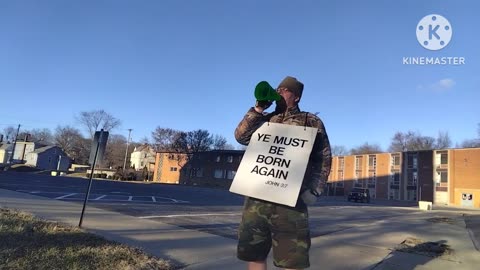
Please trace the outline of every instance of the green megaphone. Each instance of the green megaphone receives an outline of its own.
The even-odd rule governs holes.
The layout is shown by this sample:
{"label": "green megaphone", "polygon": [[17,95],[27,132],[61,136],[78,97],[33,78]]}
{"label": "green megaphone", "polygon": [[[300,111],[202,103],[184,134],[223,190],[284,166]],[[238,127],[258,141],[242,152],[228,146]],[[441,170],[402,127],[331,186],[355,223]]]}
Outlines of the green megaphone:
{"label": "green megaphone", "polygon": [[281,97],[273,88],[269,83],[265,81],[261,81],[256,85],[254,95],[257,101],[277,101],[281,99]]}

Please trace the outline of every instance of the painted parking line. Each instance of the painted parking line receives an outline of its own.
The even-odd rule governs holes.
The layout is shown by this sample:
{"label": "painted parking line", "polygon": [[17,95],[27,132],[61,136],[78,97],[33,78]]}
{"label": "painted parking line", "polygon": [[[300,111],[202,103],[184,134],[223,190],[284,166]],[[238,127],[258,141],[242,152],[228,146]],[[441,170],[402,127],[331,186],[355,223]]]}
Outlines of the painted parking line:
{"label": "painted parking line", "polygon": [[72,196],[77,195],[77,193],[71,193],[66,195],[65,195],[54,198],[54,199],[58,200],[66,198]]}
{"label": "painted parking line", "polygon": [[154,196],[157,198],[168,200],[169,200],[176,203],[188,203],[188,201],[178,200],[172,198],[162,197]]}
{"label": "painted parking line", "polygon": [[142,219],[161,218],[165,218],[184,217],[191,217],[210,216],[238,216],[242,214],[240,213],[206,213],[202,214],[185,214],[171,215],[145,216],[137,217]]}
{"label": "painted parking line", "polygon": [[[105,202],[120,202],[143,203],[172,204],[191,203],[188,201],[176,199],[167,197],[151,196],[137,196],[102,194],[90,194],[88,201]],[[85,193],[72,193],[60,192],[27,190],[21,189],[17,189],[16,192],[21,192],[33,194],[38,194],[57,200],[66,200],[71,201],[84,200]],[[109,192],[118,194],[122,193],[129,194],[131,193],[125,192]]]}
{"label": "painted parking line", "polygon": [[15,190],[16,192],[20,192],[34,194],[42,193],[39,191],[24,190],[18,189],[20,190]]}

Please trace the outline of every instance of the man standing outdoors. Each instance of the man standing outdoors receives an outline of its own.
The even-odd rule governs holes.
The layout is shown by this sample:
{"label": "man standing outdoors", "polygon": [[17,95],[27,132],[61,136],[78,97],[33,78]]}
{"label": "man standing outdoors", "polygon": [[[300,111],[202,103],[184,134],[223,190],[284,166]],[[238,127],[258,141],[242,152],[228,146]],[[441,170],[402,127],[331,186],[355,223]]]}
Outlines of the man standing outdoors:
{"label": "man standing outdoors", "polygon": [[311,244],[307,205],[314,203],[321,192],[328,178],[331,165],[331,152],[329,140],[323,122],[314,114],[300,111],[298,104],[302,96],[304,85],[294,77],[288,76],[278,86],[277,91],[281,98],[276,104],[275,111],[269,114],[263,112],[271,105],[271,102],[257,101],[254,107],[250,108],[235,130],[235,138],[240,144],[248,145],[252,135],[261,125],[267,121],[289,125],[314,127],[318,129],[312,151],[309,158],[306,171],[295,208],[250,197],[246,197],[242,218],[238,233],[239,239],[237,250],[237,256],[240,260],[247,261],[249,270],[267,270],[266,259],[271,248],[273,252],[274,265],[286,269],[301,269],[310,267],[309,256],[309,251]]}

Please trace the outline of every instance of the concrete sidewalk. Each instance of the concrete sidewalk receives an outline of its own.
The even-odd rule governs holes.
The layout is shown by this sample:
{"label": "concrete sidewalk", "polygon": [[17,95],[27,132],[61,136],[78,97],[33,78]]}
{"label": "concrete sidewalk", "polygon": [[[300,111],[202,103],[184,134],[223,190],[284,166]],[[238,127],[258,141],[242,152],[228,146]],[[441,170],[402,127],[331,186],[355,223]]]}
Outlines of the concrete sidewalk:
{"label": "concrete sidewalk", "polygon": [[[386,220],[380,220],[366,226],[359,226],[346,230],[312,239],[311,260],[311,269],[343,269],[347,270],[386,269],[433,269],[437,270],[468,269],[477,269],[480,262],[480,253],[475,249],[461,211],[435,210],[426,212],[414,211],[407,217],[397,217]],[[245,263],[235,259],[237,241],[206,233],[130,216],[88,206],[84,218],[83,227],[89,231],[103,236],[108,239],[138,247],[158,257],[170,260],[188,270],[219,269],[246,269]],[[43,218],[78,226],[82,204],[66,202],[0,189],[0,207],[22,210]],[[447,244],[454,250],[453,254],[436,258],[414,254],[394,251],[394,247],[404,241],[408,236],[426,241],[440,241]],[[427,218],[439,218],[450,222],[432,222]],[[269,269],[275,269],[269,256]],[[478,223],[478,214],[473,221]]]}

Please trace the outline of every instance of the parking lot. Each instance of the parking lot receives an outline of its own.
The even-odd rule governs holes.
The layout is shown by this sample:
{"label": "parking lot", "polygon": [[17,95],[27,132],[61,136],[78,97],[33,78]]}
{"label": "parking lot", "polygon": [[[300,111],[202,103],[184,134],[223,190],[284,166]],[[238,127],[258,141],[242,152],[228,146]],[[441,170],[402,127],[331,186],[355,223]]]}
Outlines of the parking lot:
{"label": "parking lot", "polygon": [[[162,222],[183,227],[207,232],[231,238],[236,238],[236,231],[241,218],[241,213],[244,197],[223,190],[188,186],[169,185],[150,183],[136,183],[101,180],[94,180],[89,198],[88,206],[114,211],[139,218]],[[402,207],[390,205],[368,204],[349,202],[339,199],[322,198],[316,205],[309,208],[312,237],[317,237],[349,229],[354,227],[365,226],[419,213],[418,209],[414,207]],[[19,173],[1,173],[0,178],[0,188],[46,197],[56,200],[69,201],[81,204],[84,200],[88,183],[87,179]]]}

